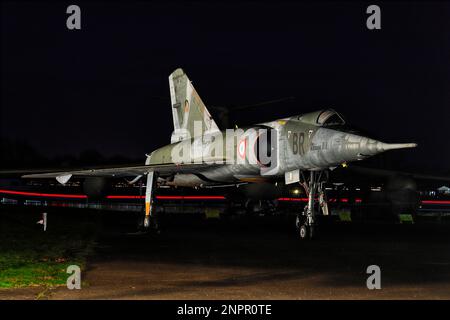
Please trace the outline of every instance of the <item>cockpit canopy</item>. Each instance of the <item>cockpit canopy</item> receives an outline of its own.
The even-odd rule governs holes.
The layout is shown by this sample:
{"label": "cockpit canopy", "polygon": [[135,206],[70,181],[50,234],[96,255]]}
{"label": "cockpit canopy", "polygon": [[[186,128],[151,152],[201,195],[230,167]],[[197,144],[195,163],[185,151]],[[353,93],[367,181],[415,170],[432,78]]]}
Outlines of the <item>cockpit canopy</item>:
{"label": "cockpit canopy", "polygon": [[332,109],[327,109],[300,115],[297,120],[317,126],[321,126],[325,127],[329,126],[344,125],[345,121],[341,115]]}

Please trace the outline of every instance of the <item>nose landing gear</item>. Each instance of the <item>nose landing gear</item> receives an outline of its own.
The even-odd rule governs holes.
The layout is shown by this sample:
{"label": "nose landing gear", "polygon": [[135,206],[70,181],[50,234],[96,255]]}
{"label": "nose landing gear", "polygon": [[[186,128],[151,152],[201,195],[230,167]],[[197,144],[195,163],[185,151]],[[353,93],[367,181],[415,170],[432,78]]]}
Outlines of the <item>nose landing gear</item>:
{"label": "nose landing gear", "polygon": [[302,185],[304,186],[308,195],[308,202],[303,211],[304,212],[297,214],[296,225],[300,239],[304,240],[313,238],[316,236],[317,226],[315,205],[316,201],[315,196],[316,192],[320,195],[318,200],[320,208],[324,215],[328,215],[328,207],[325,192],[323,186],[324,171],[310,171],[310,175],[308,183],[306,184],[305,178],[303,178],[304,182]]}
{"label": "nose landing gear", "polygon": [[299,237],[303,240],[312,239],[314,235],[314,224],[310,222],[308,222],[307,217],[305,214],[299,214],[296,220],[296,224],[298,232]]}

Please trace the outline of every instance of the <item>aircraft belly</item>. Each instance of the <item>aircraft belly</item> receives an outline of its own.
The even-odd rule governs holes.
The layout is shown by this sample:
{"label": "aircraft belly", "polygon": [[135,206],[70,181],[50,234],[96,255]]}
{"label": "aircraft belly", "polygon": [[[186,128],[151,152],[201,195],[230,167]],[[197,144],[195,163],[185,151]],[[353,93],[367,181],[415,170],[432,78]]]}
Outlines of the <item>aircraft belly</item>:
{"label": "aircraft belly", "polygon": [[172,181],[167,182],[167,185],[192,187],[212,185],[229,184],[238,183],[242,181],[242,178],[255,178],[260,177],[260,172],[259,167],[248,165],[229,164],[218,167],[204,170],[197,173],[181,174],[175,175]]}
{"label": "aircraft belly", "polygon": [[166,184],[171,186],[190,187],[194,187],[202,185],[206,183],[197,174],[193,174],[189,173],[190,174],[178,174],[174,176],[173,180],[167,182]]}
{"label": "aircraft belly", "polygon": [[256,177],[260,177],[260,169],[258,166],[242,164],[229,164],[218,168],[206,171],[204,175],[210,179],[215,181],[219,181],[231,183],[235,183],[239,182],[242,176]]}

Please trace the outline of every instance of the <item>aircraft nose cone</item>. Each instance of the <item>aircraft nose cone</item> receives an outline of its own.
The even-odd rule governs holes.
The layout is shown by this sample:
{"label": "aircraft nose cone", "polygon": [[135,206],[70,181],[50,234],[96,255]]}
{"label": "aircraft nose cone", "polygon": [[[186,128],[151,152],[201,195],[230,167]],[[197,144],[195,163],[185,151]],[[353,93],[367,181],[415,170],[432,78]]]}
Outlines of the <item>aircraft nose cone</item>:
{"label": "aircraft nose cone", "polygon": [[413,148],[417,147],[417,144],[415,143],[407,143],[391,144],[387,143],[379,142],[380,146],[378,148],[381,152],[390,150],[399,149]]}
{"label": "aircraft nose cone", "polygon": [[386,151],[398,149],[413,148],[418,145],[415,143],[386,143],[372,139],[367,137],[355,135],[351,135],[347,136],[346,143],[348,149],[354,149],[357,153],[357,159],[361,160],[366,158]]}
{"label": "aircraft nose cone", "polygon": [[343,163],[367,159],[372,156],[389,150],[409,148],[413,148],[418,145],[414,143],[403,143],[395,144],[385,143],[380,141],[356,134],[329,128],[320,128],[313,136],[309,150],[305,157],[301,158],[301,165],[316,168],[332,167]]}

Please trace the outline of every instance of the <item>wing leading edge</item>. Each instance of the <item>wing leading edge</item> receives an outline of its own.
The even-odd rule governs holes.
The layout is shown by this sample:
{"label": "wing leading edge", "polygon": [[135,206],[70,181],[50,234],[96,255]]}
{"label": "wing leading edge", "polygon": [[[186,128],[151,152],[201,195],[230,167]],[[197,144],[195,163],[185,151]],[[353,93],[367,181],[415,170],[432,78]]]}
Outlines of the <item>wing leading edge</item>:
{"label": "wing leading edge", "polygon": [[146,174],[153,171],[157,171],[159,175],[168,175],[176,173],[195,173],[205,169],[214,167],[216,165],[206,164],[177,164],[172,163],[168,164],[155,164],[135,166],[90,169],[61,171],[57,172],[49,172],[28,174],[22,175],[22,178],[30,178],[34,179],[47,178],[52,178],[61,179],[75,177],[115,177],[119,178],[124,177],[133,177]]}

